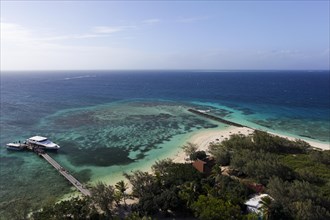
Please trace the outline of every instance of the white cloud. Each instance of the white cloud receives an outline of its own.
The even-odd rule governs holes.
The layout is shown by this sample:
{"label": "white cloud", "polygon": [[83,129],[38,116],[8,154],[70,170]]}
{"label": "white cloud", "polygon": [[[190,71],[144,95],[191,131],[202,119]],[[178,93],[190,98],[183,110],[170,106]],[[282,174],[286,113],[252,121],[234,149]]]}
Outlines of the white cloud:
{"label": "white cloud", "polygon": [[18,24],[2,22],[0,23],[1,31],[1,39],[2,43],[6,42],[7,43],[31,43],[29,44],[35,43],[39,43],[41,44],[45,42],[58,41],[64,40],[79,39],[83,39],[103,37],[108,37],[115,33],[132,29],[136,29],[136,26],[117,26],[113,27],[109,26],[96,26],[92,28],[90,32],[84,33],[73,34],[61,35],[52,35],[51,37],[49,33],[44,33],[24,27]]}
{"label": "white cloud", "polygon": [[207,16],[199,16],[195,17],[187,17],[178,19],[177,22],[182,23],[191,23],[199,21],[207,20],[211,17]]}
{"label": "white cloud", "polygon": [[[285,48],[274,50],[246,51],[237,51],[229,48],[225,48],[205,50],[195,50],[193,46],[190,51],[170,51],[158,50],[148,51],[148,48],[140,47],[133,49],[125,47],[113,46],[105,43],[99,46],[93,46],[89,44],[93,38],[104,37],[108,37],[123,31],[128,33],[120,37],[123,39],[132,37],[131,32],[134,28],[143,27],[147,28],[147,23],[141,21],[138,26],[96,26],[85,33],[57,35],[51,35],[50,33],[25,27],[18,24],[1,22],[1,45],[0,49],[1,53],[1,70],[11,70],[74,69],[173,69],[197,68],[195,69],[237,69],[241,68],[252,69],[267,69],[271,68],[284,69],[293,69],[298,67],[305,68],[319,68],[329,64],[329,49],[324,50],[306,51],[300,51],[293,48]],[[82,40],[69,42],[76,39],[91,39],[88,41]],[[190,18],[191,23],[194,20]]]}
{"label": "white cloud", "polygon": [[79,44],[74,44],[68,43],[68,40],[102,37],[107,37],[117,32],[135,28],[135,26],[121,26],[113,29],[105,26],[97,26],[98,28],[90,30],[90,33],[82,34],[74,34],[50,36],[50,34],[42,31],[24,27],[20,25],[11,23],[1,23],[1,45],[0,50],[1,66],[1,70],[18,70],[67,69],[119,69],[123,68],[128,69],[143,68],[147,60],[152,60],[152,57],[158,56],[148,54],[143,51],[139,51],[123,47],[116,47],[106,44],[99,46],[92,46],[84,41],[79,42]]}
{"label": "white cloud", "polygon": [[135,29],[137,27],[135,26],[96,26],[92,29],[93,33],[102,34],[110,34],[123,31],[131,29]]}
{"label": "white cloud", "polygon": [[137,29],[142,28],[146,25],[153,24],[160,22],[156,19],[141,21],[139,26],[95,26],[84,33],[68,33],[62,34],[54,33],[52,29],[32,29],[18,24],[5,22],[0,22],[1,44],[0,50],[1,66],[1,70],[23,70],[62,69],[123,69],[146,68],[146,64],[151,63],[153,68],[157,68],[159,61],[154,58],[159,57],[157,54],[151,54],[145,51],[116,46],[112,46],[105,42],[99,46],[92,46],[90,41],[73,41],[79,39],[88,39],[113,36],[115,33],[128,32],[127,34],[121,36],[121,39],[129,39],[132,35],[131,31]]}
{"label": "white cloud", "polygon": [[141,22],[143,23],[152,25],[153,24],[159,23],[160,21],[160,19],[159,19],[153,18],[155,19],[148,19]]}
{"label": "white cloud", "polygon": [[17,24],[1,22],[0,24],[1,32],[1,40],[7,40],[21,42],[19,41],[24,41],[28,39],[32,40],[32,34],[30,30]]}
{"label": "white cloud", "polygon": [[50,36],[49,34],[45,33],[41,33],[40,31],[32,30],[17,24],[1,22],[0,24],[1,30],[1,38],[2,46],[4,43],[17,44],[27,43],[32,44],[43,44],[47,42],[56,41],[75,39],[82,39],[102,37],[107,37],[111,35],[109,34],[91,33],[75,34],[63,35],[58,35]]}
{"label": "white cloud", "polygon": [[49,37],[45,37],[37,39],[37,40],[42,41],[59,41],[63,40],[80,39],[95,38],[104,37],[108,37],[112,35],[108,34],[92,34],[86,33],[88,34],[80,34],[66,35],[62,35]]}

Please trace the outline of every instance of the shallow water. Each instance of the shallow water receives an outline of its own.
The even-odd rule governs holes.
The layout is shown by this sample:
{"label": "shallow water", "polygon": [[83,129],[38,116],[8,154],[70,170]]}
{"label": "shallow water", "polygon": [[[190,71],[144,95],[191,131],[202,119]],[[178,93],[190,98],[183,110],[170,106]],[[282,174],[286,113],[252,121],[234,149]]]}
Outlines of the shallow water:
{"label": "shallow water", "polygon": [[[186,105],[178,103],[164,102],[132,101],[134,102],[120,102],[113,104],[63,110],[44,118],[37,124],[35,129],[41,130],[43,135],[50,137],[62,147],[58,153],[49,153],[68,170],[70,170],[81,181],[85,183],[92,181],[105,180],[114,183],[122,177],[122,173],[152,165],[158,159],[166,158],[166,155],[174,154],[179,147],[184,143],[184,135],[188,134],[199,129],[218,127],[218,124],[195,116],[186,110],[193,105]],[[50,197],[56,197],[70,192],[69,184],[49,165],[31,152],[4,152],[1,156],[1,179],[2,183],[1,197],[4,201],[23,196],[20,192],[25,192],[29,196],[33,197],[31,203],[43,201]],[[13,186],[17,187],[14,192]]]}
{"label": "shallow water", "polygon": [[[187,111],[191,107],[207,110],[211,110],[211,114],[245,125],[255,128],[278,132],[295,137],[302,137],[316,141],[329,143],[330,121],[329,72],[315,73],[267,73],[213,73],[179,72],[138,73],[130,72],[66,72],[22,74],[18,73],[1,75],[1,105],[0,132],[1,146],[8,142],[20,140],[37,134],[47,136],[62,147],[58,153],[51,155],[85,184],[103,179],[114,184],[120,178],[123,172],[150,167],[155,160],[174,155],[192,133],[205,128],[226,127],[224,125],[199,117]],[[59,198],[74,190],[50,165],[30,152],[9,152],[4,148],[0,148],[0,171],[1,175],[0,202],[3,211],[6,203],[18,198],[26,198],[35,206],[54,198]]]}

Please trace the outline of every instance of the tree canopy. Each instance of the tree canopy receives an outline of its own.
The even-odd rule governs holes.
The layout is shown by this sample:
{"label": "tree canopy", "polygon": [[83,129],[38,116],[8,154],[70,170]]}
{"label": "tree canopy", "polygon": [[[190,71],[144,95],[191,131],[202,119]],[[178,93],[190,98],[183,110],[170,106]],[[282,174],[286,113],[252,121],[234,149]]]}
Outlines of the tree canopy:
{"label": "tree canopy", "polygon": [[[215,159],[216,163],[210,175],[203,175],[194,168],[191,163],[174,163],[171,159],[159,160],[153,165],[151,173],[139,171],[124,174],[132,189],[131,194],[127,193],[128,185],[123,181],[118,182],[115,186],[110,186],[103,183],[98,183],[91,188],[92,197],[88,198],[75,198],[54,204],[47,204],[37,211],[33,212],[31,219],[135,219],[188,218],[193,218],[209,220],[234,219],[258,219],[258,213],[247,213],[244,203],[254,192],[251,184],[262,183],[268,196],[261,201],[261,212],[264,218],[269,220],[278,219],[321,220],[330,219],[330,155],[329,151],[313,151],[308,144],[302,141],[291,141],[256,130],[251,136],[235,135],[219,144],[212,144],[209,151]],[[28,218],[26,214],[30,209],[26,204],[17,202],[17,206],[22,207],[22,211],[13,211],[12,219]],[[206,156],[205,152],[197,151],[194,145],[190,144],[185,147],[185,151],[197,158]],[[134,198],[136,202],[128,205],[125,200],[129,197]],[[222,172],[221,166],[227,165],[228,172]]]}

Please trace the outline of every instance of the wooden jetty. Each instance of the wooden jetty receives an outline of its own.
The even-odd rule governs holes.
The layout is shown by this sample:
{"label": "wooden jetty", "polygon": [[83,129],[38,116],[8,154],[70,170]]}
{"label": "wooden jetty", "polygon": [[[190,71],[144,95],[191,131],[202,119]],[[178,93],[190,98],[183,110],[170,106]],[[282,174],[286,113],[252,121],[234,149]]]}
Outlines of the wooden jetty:
{"label": "wooden jetty", "polygon": [[76,188],[84,195],[87,196],[91,196],[91,194],[89,190],[87,189],[74,177],[58,163],[51,157],[46,153],[44,152],[35,152],[40,156],[42,157],[49,163],[63,176]]}
{"label": "wooden jetty", "polygon": [[188,109],[188,111],[201,116],[217,121],[228,125],[239,127],[248,127],[234,122],[229,121],[213,115],[208,114],[204,112],[194,109]]}
{"label": "wooden jetty", "polygon": [[[10,150],[20,151],[25,150],[31,151],[42,157],[50,164],[63,176],[76,188],[84,195],[87,196],[91,196],[91,192],[87,189],[74,177],[65,169],[49,155],[46,152],[47,149],[56,150],[60,148],[59,146],[49,141],[52,145],[48,148],[44,144],[40,144],[42,140],[43,141],[47,141],[47,137],[35,136],[31,138],[24,142],[19,141],[17,142],[8,143],[7,145],[7,149]],[[37,142],[39,141],[40,143]]]}

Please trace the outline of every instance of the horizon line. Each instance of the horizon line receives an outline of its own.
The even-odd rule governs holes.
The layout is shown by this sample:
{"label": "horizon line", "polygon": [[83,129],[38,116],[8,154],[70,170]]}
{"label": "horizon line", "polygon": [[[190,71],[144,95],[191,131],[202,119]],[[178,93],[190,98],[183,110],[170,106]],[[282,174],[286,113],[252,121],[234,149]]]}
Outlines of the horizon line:
{"label": "horizon line", "polygon": [[230,72],[241,71],[288,71],[330,71],[330,67],[329,69],[52,69],[39,69],[35,70],[31,69],[27,70],[0,70],[0,72],[40,72],[45,71],[52,72],[73,71],[124,71],[220,71],[224,72],[226,71]]}

